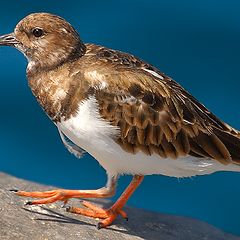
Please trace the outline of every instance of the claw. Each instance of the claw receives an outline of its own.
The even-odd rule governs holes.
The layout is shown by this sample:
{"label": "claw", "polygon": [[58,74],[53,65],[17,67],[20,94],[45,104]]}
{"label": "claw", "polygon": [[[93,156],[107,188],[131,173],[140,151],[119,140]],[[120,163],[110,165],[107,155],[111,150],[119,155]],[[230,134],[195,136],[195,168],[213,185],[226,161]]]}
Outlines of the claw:
{"label": "claw", "polygon": [[101,228],[103,228],[103,224],[100,222],[98,222],[96,226],[99,231]]}
{"label": "claw", "polygon": [[66,206],[68,202],[68,200],[65,200],[61,206],[61,208],[67,208],[67,206]]}
{"label": "claw", "polygon": [[118,210],[119,214],[127,221],[128,221],[128,217],[125,211],[122,210]]}
{"label": "claw", "polygon": [[32,201],[29,201],[25,202],[24,206],[25,205],[32,205]]}
{"label": "claw", "polygon": [[66,206],[66,212],[70,212],[71,210],[71,206]]}
{"label": "claw", "polygon": [[18,192],[20,190],[14,189],[9,189],[10,192]]}

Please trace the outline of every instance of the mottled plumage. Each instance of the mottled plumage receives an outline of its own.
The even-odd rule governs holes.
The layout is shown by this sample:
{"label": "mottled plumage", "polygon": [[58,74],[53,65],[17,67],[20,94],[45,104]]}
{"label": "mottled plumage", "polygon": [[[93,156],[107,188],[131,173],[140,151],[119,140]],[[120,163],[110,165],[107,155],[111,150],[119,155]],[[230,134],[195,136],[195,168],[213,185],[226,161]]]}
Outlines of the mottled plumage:
{"label": "mottled plumage", "polygon": [[[221,121],[201,104],[178,84],[173,80],[150,65],[131,55],[92,44],[86,44],[86,53],[76,61],[58,68],[51,71],[38,73],[30,78],[30,85],[45,110],[54,121],[58,122],[61,118],[67,119],[76,114],[80,101],[91,96],[95,96],[99,105],[99,112],[104,119],[120,129],[120,136],[115,140],[122,148],[130,153],[141,151],[148,155],[155,153],[159,154],[162,158],[169,157],[174,159],[189,155],[197,157],[208,157],[219,161],[224,164],[232,162],[240,163],[240,143],[239,132]],[[58,95],[59,91],[64,93],[62,100]],[[154,71],[159,77],[153,75],[146,70]],[[37,81],[42,82],[42,86],[36,85]],[[47,84],[48,93],[44,93]],[[46,100],[52,96],[54,100]],[[47,80],[40,81],[41,77]],[[53,102],[60,106],[54,106]],[[50,80],[53,75],[53,81]]]}
{"label": "mottled plumage", "polygon": [[108,210],[97,209],[89,204],[85,205],[91,210],[76,209],[70,211],[90,216],[104,218],[99,227],[105,227],[111,224],[118,214],[127,217],[122,208],[128,198],[143,179],[143,175],[156,174],[161,174],[169,176],[182,177],[207,174],[218,171],[240,171],[240,133],[219,119],[172,79],[151,65],[129,54],[92,44],[84,44],[72,26],[63,19],[54,15],[43,13],[29,15],[17,24],[14,33],[0,37],[0,45],[11,45],[22,51],[29,61],[27,71],[29,85],[33,93],[44,110],[56,125],[65,146],[79,158],[83,149],[89,152],[107,171],[109,178],[107,186],[104,190],[82,191],[57,190],[45,193],[35,192],[31,193],[20,191],[18,195],[44,198],[30,203],[33,204],[47,203],[59,200],[64,201],[71,197],[105,197],[113,194],[118,174],[130,174],[135,175],[133,181],[119,200]]}

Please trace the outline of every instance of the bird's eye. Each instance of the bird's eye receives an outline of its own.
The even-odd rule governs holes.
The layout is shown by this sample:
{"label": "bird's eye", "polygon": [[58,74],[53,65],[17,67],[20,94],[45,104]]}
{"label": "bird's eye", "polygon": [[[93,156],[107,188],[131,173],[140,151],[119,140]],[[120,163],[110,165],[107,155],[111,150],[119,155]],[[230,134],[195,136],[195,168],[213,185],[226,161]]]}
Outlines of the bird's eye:
{"label": "bird's eye", "polygon": [[44,33],[42,29],[40,28],[34,28],[32,31],[32,32],[35,37],[39,37],[43,36]]}

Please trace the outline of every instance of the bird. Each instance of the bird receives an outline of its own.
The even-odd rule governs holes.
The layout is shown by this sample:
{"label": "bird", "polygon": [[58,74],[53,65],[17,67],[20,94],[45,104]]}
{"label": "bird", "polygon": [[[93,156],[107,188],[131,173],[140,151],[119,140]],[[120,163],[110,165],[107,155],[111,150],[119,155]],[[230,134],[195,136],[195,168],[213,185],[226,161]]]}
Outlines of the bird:
{"label": "bird", "polygon": [[66,148],[77,157],[81,157],[87,151],[106,171],[108,179],[105,187],[95,190],[78,190],[56,189],[43,192],[37,191],[31,192],[13,189],[18,196],[33,198],[27,205],[45,204],[61,201],[67,204],[70,198],[86,199],[91,198],[107,198],[115,195],[117,182],[121,175],[132,175],[132,180],[128,186],[116,202],[110,207],[105,209],[84,200],[81,207],[69,206],[65,209],[69,212],[95,218],[101,219],[96,226],[100,229],[112,225],[118,215],[128,220],[127,214],[123,209],[129,198],[141,183],[145,176],[156,174],[179,178],[209,174],[219,171],[227,171],[240,172],[240,132],[222,121],[175,81],[152,65],[130,54],[91,43],[84,43],[72,25],[62,18],[56,15],[48,13],[32,13],[21,20],[16,26],[13,33],[0,36],[0,46],[11,46],[22,52],[28,61],[26,72],[29,86],[33,94],[42,108],[56,127]]}

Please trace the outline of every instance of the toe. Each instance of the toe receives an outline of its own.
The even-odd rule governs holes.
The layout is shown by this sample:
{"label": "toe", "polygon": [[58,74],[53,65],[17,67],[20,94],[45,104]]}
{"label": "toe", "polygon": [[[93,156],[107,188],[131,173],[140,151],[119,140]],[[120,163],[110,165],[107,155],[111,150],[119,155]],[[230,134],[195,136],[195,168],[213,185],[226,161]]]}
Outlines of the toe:
{"label": "toe", "polygon": [[35,192],[19,191],[13,191],[19,196],[27,197],[36,198],[48,198],[56,194],[57,191],[55,190],[51,190],[53,191],[39,192]]}
{"label": "toe", "polygon": [[111,214],[106,218],[100,222],[98,223],[97,227],[98,229],[103,228],[105,228],[111,225],[116,218],[117,216],[117,214],[113,214],[113,213]]}
{"label": "toe", "polygon": [[60,195],[62,194],[57,194],[53,196],[48,198],[44,198],[40,199],[27,202],[28,204],[26,205],[34,205],[43,204],[47,204],[52,203],[58,201],[64,201],[64,198]]}
{"label": "toe", "polygon": [[96,212],[102,213],[106,213],[106,210],[101,208],[102,207],[99,207],[94,204],[87,201],[82,201],[81,204],[85,207]]}
{"label": "toe", "polygon": [[97,218],[103,219],[108,217],[107,211],[103,209],[100,210],[102,211],[98,211],[89,209],[80,208],[76,207],[70,207],[66,209],[68,210],[66,211],[73,213],[83,215],[88,217]]}
{"label": "toe", "polygon": [[119,214],[127,221],[128,221],[128,217],[125,211],[122,210],[118,210]]}

